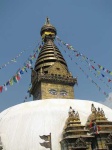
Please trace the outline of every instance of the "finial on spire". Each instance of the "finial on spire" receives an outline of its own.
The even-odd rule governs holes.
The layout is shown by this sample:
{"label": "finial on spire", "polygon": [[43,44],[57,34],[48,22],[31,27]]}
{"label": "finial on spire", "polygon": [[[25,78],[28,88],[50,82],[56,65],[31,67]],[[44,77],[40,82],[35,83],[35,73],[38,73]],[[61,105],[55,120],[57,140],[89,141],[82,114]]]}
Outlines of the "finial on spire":
{"label": "finial on spire", "polygon": [[46,20],[46,24],[50,24],[50,20],[47,16]]}
{"label": "finial on spire", "polygon": [[57,33],[56,28],[52,25],[50,24],[50,20],[47,16],[46,19],[45,23],[41,29],[40,33],[44,42],[48,39],[50,38],[50,39],[54,40]]}

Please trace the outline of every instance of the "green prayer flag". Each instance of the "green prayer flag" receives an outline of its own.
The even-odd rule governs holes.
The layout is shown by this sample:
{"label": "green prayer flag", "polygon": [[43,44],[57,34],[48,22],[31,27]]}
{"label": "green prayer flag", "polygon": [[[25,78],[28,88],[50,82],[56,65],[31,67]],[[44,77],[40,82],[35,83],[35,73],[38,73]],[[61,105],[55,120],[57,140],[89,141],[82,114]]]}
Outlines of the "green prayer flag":
{"label": "green prayer flag", "polygon": [[112,75],[112,72],[110,72],[110,75]]}
{"label": "green prayer flag", "polygon": [[13,80],[16,84],[17,82],[16,75],[15,77],[14,75]]}
{"label": "green prayer flag", "polygon": [[98,74],[100,74],[100,71],[97,71]]}
{"label": "green prayer flag", "polygon": [[100,65],[100,69],[103,69],[102,65],[101,67]]}

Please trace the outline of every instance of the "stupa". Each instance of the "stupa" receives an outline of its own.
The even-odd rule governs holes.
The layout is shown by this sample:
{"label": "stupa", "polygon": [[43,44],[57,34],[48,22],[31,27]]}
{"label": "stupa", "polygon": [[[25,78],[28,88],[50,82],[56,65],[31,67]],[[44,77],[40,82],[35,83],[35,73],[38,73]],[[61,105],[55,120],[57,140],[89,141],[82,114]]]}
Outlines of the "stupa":
{"label": "stupa", "polygon": [[60,51],[54,42],[57,32],[56,28],[52,25],[50,23],[49,19],[47,18],[45,25],[42,27],[40,32],[42,39],[43,44],[40,52],[34,67],[32,70],[31,77],[32,87],[30,92],[33,96],[33,101],[22,103],[15,106],[9,108],[0,113],[0,149],[7,150],[43,150],[47,149],[54,150],[112,150],[112,110],[106,106],[97,102],[94,102],[90,100],[84,100],[76,99],[74,95],[74,85],[77,84],[77,78],[73,77],[68,68],[67,64]]}

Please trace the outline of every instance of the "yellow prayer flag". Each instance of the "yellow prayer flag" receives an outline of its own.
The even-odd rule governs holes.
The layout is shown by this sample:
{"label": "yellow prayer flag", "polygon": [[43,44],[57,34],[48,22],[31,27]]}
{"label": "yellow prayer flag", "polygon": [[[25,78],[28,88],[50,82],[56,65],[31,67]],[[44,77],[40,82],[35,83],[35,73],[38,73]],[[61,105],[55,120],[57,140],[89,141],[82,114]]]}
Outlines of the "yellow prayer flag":
{"label": "yellow prayer flag", "polygon": [[9,79],[11,80],[9,82],[12,87],[13,84],[13,79]]}

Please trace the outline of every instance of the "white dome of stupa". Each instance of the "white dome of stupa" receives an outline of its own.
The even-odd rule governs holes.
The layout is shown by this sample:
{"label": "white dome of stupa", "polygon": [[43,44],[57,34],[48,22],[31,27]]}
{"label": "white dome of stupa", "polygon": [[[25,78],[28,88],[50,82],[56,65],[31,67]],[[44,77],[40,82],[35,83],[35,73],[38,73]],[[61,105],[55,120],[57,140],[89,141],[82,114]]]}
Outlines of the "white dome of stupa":
{"label": "white dome of stupa", "polygon": [[39,100],[35,101],[27,102],[11,107],[0,113],[0,132],[1,140],[3,144],[4,150],[43,150],[47,149],[40,145],[43,141],[39,136],[43,135],[47,135],[51,132],[52,144],[52,149],[55,150],[61,150],[60,142],[62,138],[62,134],[66,119],[67,119],[68,115],[69,107],[72,106],[72,108],[79,112],[80,119],[82,125],[85,125],[87,119],[91,112],[91,104],[93,103],[97,109],[99,107],[104,109],[105,115],[108,119],[110,121],[112,121],[112,110],[106,106],[103,105],[99,103],[91,101],[74,99],[50,99],[48,100]]}

